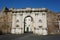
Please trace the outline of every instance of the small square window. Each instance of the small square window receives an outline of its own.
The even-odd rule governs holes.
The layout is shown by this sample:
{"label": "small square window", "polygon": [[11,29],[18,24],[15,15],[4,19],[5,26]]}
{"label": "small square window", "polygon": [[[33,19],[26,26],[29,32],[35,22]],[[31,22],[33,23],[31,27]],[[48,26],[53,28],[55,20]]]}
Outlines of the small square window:
{"label": "small square window", "polygon": [[35,16],[39,14],[37,13],[36,13]]}
{"label": "small square window", "polygon": [[16,27],[19,27],[19,25],[16,25]]}
{"label": "small square window", "polygon": [[34,27],[35,30],[39,30],[39,28],[36,28]]}
{"label": "small square window", "polygon": [[17,11],[14,12],[17,13]]}
{"label": "small square window", "polygon": [[34,29],[36,30],[35,26]]}
{"label": "small square window", "polygon": [[12,13],[14,13],[13,11]]}
{"label": "small square window", "polygon": [[59,18],[60,16],[60,15],[58,16]]}
{"label": "small square window", "polygon": [[18,22],[19,22],[19,20],[15,21]]}
{"label": "small square window", "polygon": [[45,13],[42,13],[42,15],[45,15]]}
{"label": "small square window", "polygon": [[16,14],[13,15],[16,16]]}
{"label": "small square window", "polygon": [[42,26],[39,26],[39,28],[42,28]]}
{"label": "small square window", "polygon": [[20,14],[21,17],[23,14]]}
{"label": "small square window", "polygon": [[22,29],[24,28],[19,28]]}
{"label": "small square window", "polygon": [[43,30],[47,30],[47,28],[42,28]]}
{"label": "small square window", "polygon": [[39,22],[42,22],[42,20],[39,20]]}

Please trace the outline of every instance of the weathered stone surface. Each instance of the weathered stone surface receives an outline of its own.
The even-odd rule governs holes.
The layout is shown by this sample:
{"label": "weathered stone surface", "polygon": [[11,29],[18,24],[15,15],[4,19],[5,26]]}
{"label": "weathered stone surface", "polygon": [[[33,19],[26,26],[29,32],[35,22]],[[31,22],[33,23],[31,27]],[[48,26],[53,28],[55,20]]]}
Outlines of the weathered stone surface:
{"label": "weathered stone surface", "polygon": [[[40,34],[40,35],[43,35],[45,33],[46,30],[46,34],[60,34],[60,31],[59,30],[60,30],[59,24],[58,21],[60,20],[60,17],[57,16],[60,16],[60,14],[57,14],[48,10],[48,9],[45,8],[37,8],[35,9],[35,8],[15,9],[13,8],[13,9],[8,9],[4,7],[4,9],[2,11],[0,11],[0,14],[4,14],[2,16],[0,15],[0,30],[3,33],[23,34],[24,33],[25,28],[28,29],[29,28],[30,31],[32,31],[34,34]],[[29,26],[31,26],[31,27],[28,27],[28,28],[26,27],[25,26],[29,24],[28,22],[30,22],[30,21],[27,21],[27,22],[26,21],[24,21],[26,17],[28,17],[31,16],[31,18],[32,19],[30,25]],[[26,22],[28,24],[24,25],[25,23]],[[18,25],[19,27],[16,27]],[[19,22],[17,23],[17,22]],[[29,19],[29,18],[28,19]],[[17,20],[18,20],[18,21]],[[25,27],[25,28],[24,28]]]}

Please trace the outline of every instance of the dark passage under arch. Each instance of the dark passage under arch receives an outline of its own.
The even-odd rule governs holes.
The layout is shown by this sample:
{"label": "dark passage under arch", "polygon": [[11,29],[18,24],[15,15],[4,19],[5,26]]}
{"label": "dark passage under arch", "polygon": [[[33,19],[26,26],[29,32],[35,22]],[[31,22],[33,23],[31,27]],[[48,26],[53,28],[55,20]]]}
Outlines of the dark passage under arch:
{"label": "dark passage under arch", "polygon": [[30,16],[26,16],[24,19],[24,33],[31,32],[32,32],[31,29],[31,24],[28,23],[33,22],[33,18]]}

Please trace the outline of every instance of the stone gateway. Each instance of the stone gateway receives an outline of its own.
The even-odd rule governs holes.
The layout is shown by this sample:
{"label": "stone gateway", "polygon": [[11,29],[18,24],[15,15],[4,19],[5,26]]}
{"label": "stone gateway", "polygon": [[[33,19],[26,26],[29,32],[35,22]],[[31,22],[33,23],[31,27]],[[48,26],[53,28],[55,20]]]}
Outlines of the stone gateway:
{"label": "stone gateway", "polygon": [[[7,20],[6,23],[8,23],[8,25],[9,27],[6,28],[6,29],[3,30],[3,32],[6,32],[6,33],[12,33],[12,34],[24,34],[25,33],[31,32],[35,34],[38,34],[38,35],[47,35],[53,33],[54,34],[55,32],[54,31],[55,29],[59,29],[58,27],[55,27],[55,23],[52,22],[57,22],[56,18],[57,19],[57,17],[56,14],[45,8],[21,8],[21,9],[14,9],[15,8],[7,9],[7,8],[4,8],[4,10],[3,9],[1,13],[4,13],[7,16],[6,19]],[[8,19],[7,19],[8,18]],[[4,21],[5,22],[5,21]],[[3,29],[3,28],[2,29]]]}

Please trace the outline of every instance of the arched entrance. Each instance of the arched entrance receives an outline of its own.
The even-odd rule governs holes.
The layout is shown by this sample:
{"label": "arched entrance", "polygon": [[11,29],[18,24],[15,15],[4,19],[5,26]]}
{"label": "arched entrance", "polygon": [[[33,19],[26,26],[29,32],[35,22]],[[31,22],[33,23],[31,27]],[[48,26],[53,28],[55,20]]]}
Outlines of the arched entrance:
{"label": "arched entrance", "polygon": [[24,30],[25,34],[27,32],[32,32],[32,26],[33,18],[30,16],[26,16],[24,19]]}

